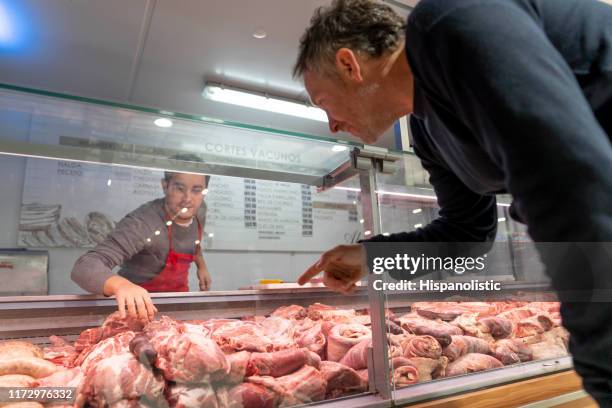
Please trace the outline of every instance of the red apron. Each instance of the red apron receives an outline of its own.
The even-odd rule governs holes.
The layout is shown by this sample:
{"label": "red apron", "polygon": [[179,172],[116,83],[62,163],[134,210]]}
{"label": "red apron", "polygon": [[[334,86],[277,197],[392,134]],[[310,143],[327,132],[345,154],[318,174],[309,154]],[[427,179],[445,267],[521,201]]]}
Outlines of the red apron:
{"label": "red apron", "polygon": [[[195,260],[196,255],[175,252],[173,248],[172,231],[172,223],[168,227],[169,251],[164,269],[156,276],[148,281],[138,284],[150,292],[186,292],[189,290],[188,281],[188,274],[191,263]],[[202,235],[202,227],[196,216],[198,231],[198,238],[201,243]],[[196,244],[196,254],[200,249],[200,245]]]}

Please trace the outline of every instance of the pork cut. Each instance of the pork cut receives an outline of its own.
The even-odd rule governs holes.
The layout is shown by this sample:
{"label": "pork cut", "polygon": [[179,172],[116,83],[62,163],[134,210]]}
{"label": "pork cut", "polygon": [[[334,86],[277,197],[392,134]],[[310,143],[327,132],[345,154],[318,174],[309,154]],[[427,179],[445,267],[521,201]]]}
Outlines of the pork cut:
{"label": "pork cut", "polygon": [[124,399],[131,399],[144,398],[155,401],[161,398],[165,383],[162,378],[145,367],[130,353],[124,353],[111,356],[100,361],[86,373],[83,385],[83,392],[89,402],[95,406],[102,407],[109,405]]}
{"label": "pork cut", "polygon": [[446,376],[453,376],[471,373],[502,367],[503,365],[499,360],[489,355],[477,353],[471,353],[460,357],[449,364],[446,370]]}
{"label": "pork cut", "polygon": [[340,361],[345,354],[355,345],[366,339],[371,338],[371,330],[366,326],[359,324],[336,324],[330,331],[327,344],[327,359],[331,361]]}
{"label": "pork cut", "polygon": [[451,362],[456,360],[461,356],[472,353],[489,354],[491,353],[489,343],[480,338],[461,335],[453,335],[451,338],[451,344],[444,348],[443,353],[444,356],[448,357]]}
{"label": "pork cut", "polygon": [[403,352],[403,356],[408,358],[415,357],[424,357],[434,359],[440,358],[442,354],[442,348],[439,342],[434,337],[427,335],[408,335],[400,342]]}
{"label": "pork cut", "polygon": [[307,349],[287,349],[269,353],[251,353],[247,369],[247,376],[257,375],[262,376],[280,377],[291,373],[306,365],[310,365],[318,369],[321,362],[320,358],[317,354],[312,352]]}
{"label": "pork cut", "polygon": [[194,385],[180,384],[174,384],[169,387],[166,393],[166,397],[170,408],[199,408],[203,407],[210,408],[219,408],[217,401],[217,397],[213,388],[210,384],[205,383]]}
{"label": "pork cut", "polygon": [[428,335],[433,337],[444,347],[451,343],[451,335],[460,335],[464,332],[458,327],[442,321],[436,321],[417,316],[413,314],[409,314],[403,316],[398,319],[402,328],[413,334],[422,335]]}
{"label": "pork cut", "polygon": [[363,380],[355,370],[340,363],[328,361],[321,361],[320,372],[327,383],[326,392],[326,397],[331,398],[356,392],[365,392],[368,386],[367,382]]}

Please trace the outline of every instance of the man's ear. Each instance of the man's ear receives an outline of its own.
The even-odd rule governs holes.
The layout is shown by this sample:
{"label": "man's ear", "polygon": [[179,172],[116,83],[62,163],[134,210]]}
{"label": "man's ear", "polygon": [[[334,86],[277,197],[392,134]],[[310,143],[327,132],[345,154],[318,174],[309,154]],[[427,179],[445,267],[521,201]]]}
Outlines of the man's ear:
{"label": "man's ear", "polygon": [[163,189],[164,194],[167,194],[168,183],[163,177],[161,180],[162,191]]}
{"label": "man's ear", "polygon": [[347,48],[340,48],[336,53],[336,67],[340,75],[344,80],[349,81],[362,82],[363,80],[361,67],[357,58],[357,57],[353,51]]}

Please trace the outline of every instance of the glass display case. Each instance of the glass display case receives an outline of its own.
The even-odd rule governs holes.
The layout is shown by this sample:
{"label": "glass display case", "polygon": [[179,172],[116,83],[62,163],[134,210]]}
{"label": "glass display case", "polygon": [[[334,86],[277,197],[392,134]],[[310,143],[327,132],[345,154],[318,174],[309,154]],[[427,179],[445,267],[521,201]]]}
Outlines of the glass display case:
{"label": "glass display case", "polygon": [[[268,407],[316,404],[335,407],[388,406],[438,398],[570,369],[557,308],[539,280],[525,279],[524,269],[540,267],[521,231],[507,215],[508,198],[500,198],[498,241],[491,254],[487,278],[508,283],[508,293],[540,292],[544,302],[522,301],[452,302],[431,292],[378,290],[370,283],[379,277],[371,274],[352,294],[337,295],[316,281],[299,287],[295,279],[326,250],[339,244],[351,244],[373,236],[418,228],[437,216],[436,198],[414,154],[188,115],[6,86],[0,88],[0,157],[5,181],[0,187],[0,226],[5,233],[0,246],[27,256],[48,252],[46,292],[31,297],[30,284],[17,269],[3,283],[20,296],[0,297],[0,351],[7,350],[26,362],[11,366],[0,357],[0,375],[28,375],[15,383],[0,383],[8,387],[70,387],[75,393],[77,406],[157,406]],[[189,292],[152,293],[159,317],[150,324],[117,317],[115,299],[88,293],[71,280],[71,272],[80,258],[104,243],[128,213],[164,196],[167,173],[211,176],[202,192],[202,205],[193,211],[204,232],[195,244],[200,246],[212,278],[211,291],[200,292],[199,276],[193,264],[189,273]],[[525,349],[549,339],[559,353],[545,360],[521,357],[516,349],[504,364],[494,357],[499,340],[514,338],[516,326],[533,331]],[[489,371],[473,370],[447,375],[446,369],[464,355],[454,347],[466,335],[485,343],[479,355],[497,361]],[[165,218],[150,226],[140,249],[153,248],[167,233],[175,218]],[[494,335],[484,329],[483,318],[494,319],[509,332]],[[452,329],[440,337],[430,328],[437,325]],[[90,289],[96,285],[81,280],[80,285]],[[436,280],[449,279],[437,271]]]}

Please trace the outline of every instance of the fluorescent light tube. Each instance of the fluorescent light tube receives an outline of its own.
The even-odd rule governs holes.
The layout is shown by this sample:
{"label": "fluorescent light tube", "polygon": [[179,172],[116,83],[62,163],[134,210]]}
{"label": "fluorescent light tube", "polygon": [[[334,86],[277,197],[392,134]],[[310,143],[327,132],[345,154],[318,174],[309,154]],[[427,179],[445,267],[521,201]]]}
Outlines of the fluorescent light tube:
{"label": "fluorescent light tube", "polygon": [[220,102],[261,110],[309,119],[328,123],[327,116],[323,110],[302,103],[264,95],[214,84],[207,83],[204,88],[202,95],[209,100]]}

